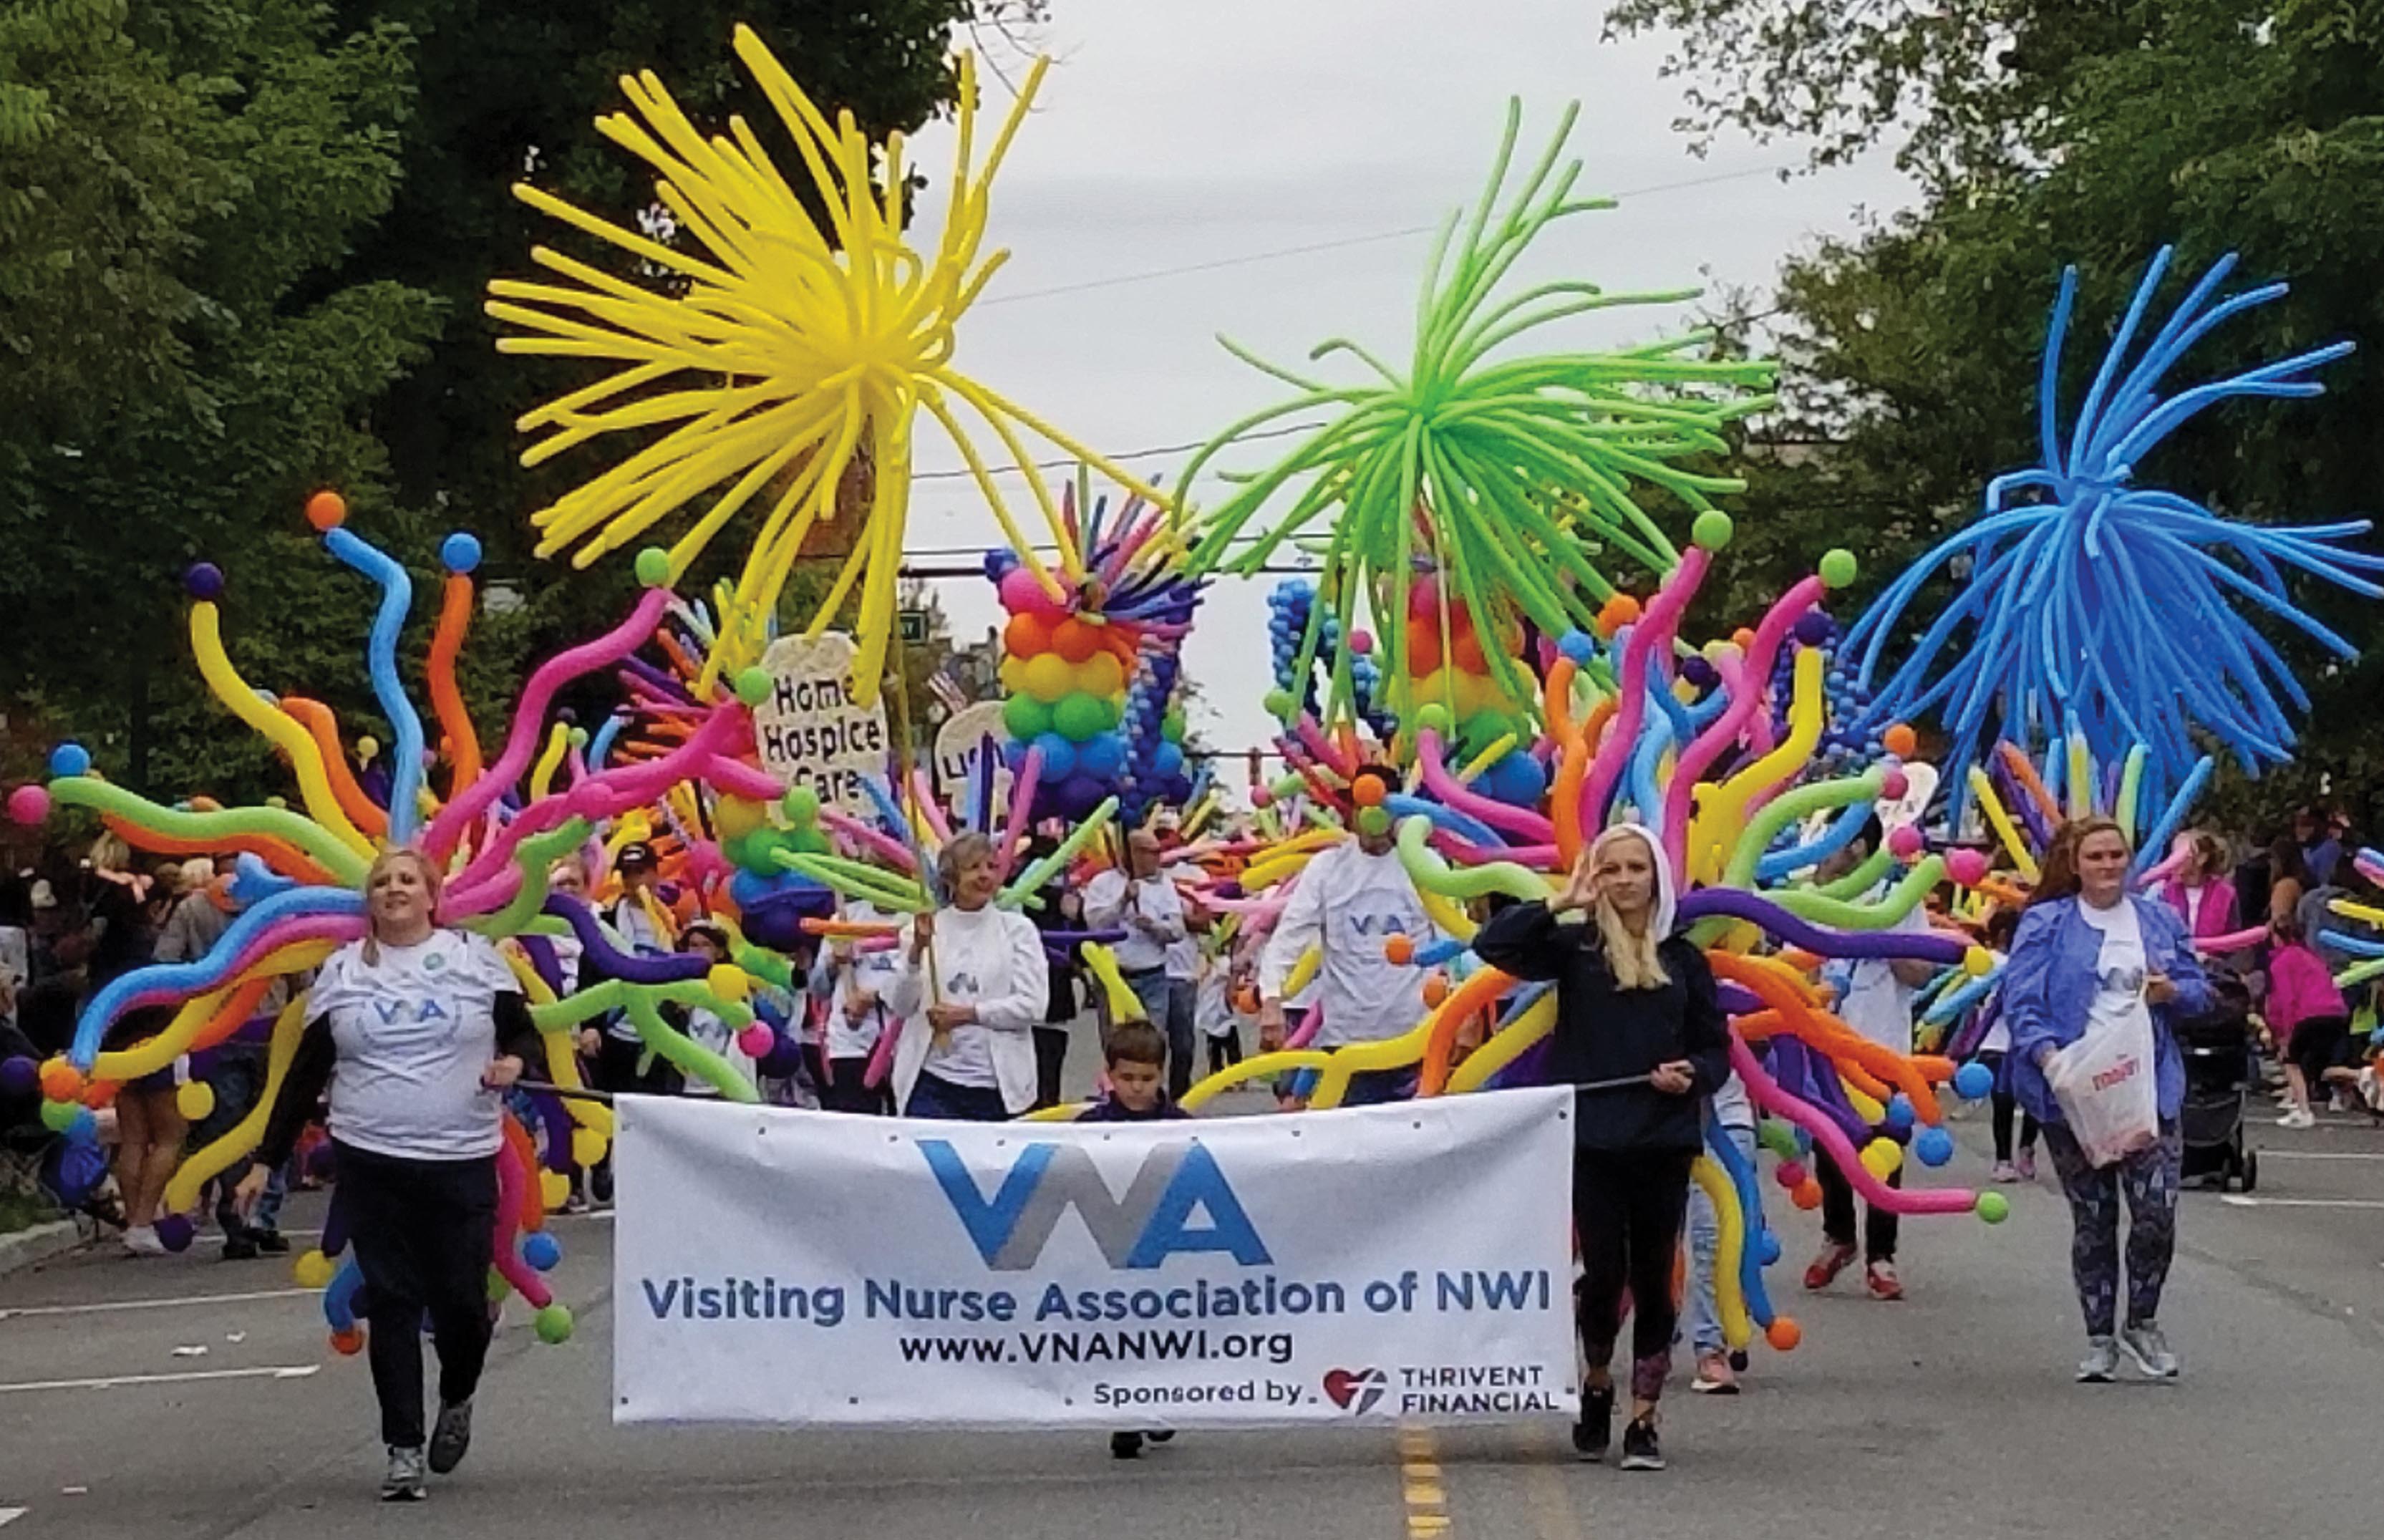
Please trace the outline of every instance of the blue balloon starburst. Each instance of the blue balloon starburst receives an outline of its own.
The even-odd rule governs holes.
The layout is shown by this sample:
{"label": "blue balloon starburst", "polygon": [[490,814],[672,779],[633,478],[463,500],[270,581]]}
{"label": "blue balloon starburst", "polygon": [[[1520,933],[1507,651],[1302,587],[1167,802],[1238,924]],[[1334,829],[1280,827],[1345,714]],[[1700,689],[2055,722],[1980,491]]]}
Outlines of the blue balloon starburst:
{"label": "blue balloon starburst", "polygon": [[1923,555],[1877,600],[1847,636],[1862,685],[1869,686],[1920,587],[1962,558],[1970,565],[1959,593],[1876,689],[1869,718],[1878,723],[1935,714],[1955,739],[1946,776],[1959,803],[1966,772],[2000,738],[2027,748],[2080,732],[2099,761],[2115,761],[2139,741],[2148,748],[2146,774],[2155,789],[2180,785],[2201,755],[2194,736],[2204,733],[2253,771],[2289,760],[2294,713],[2308,710],[2309,699],[2287,662],[2256,623],[2263,615],[2348,659],[2357,650],[2295,602],[2287,577],[2297,570],[2375,599],[2384,591],[2360,574],[2384,570],[2384,559],[2343,545],[2372,527],[2364,519],[2314,526],[2266,527],[2232,522],[2180,493],[2138,483],[2137,466],[2165,438],[2203,409],[2237,396],[2309,398],[2324,392],[2314,373],[2353,349],[2344,341],[2166,395],[2163,378],[2195,343],[2229,318],[2285,295],[2281,281],[2218,299],[2236,256],[2216,261],[2130,365],[2129,357],[2173,254],[2166,247],[2154,259],[2078,413],[2066,448],[2059,438],[2058,367],[2078,288],[2076,268],[2066,271],[2050,325],[2038,391],[2042,465],[1991,480],[1980,517]]}

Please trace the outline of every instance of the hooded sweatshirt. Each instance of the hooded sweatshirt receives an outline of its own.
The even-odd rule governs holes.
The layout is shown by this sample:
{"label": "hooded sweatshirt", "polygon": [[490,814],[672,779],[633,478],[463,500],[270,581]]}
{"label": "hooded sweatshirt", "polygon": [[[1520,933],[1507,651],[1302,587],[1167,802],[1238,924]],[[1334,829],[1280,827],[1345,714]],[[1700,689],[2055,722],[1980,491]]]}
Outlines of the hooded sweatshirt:
{"label": "hooded sweatshirt", "polygon": [[[1702,1102],[1723,1086],[1730,1074],[1728,1025],[1703,950],[1672,930],[1676,911],[1673,881],[1660,840],[1637,825],[1624,825],[1643,838],[1653,853],[1658,891],[1649,927],[1664,938],[1657,951],[1667,983],[1651,990],[1619,988],[1594,923],[1558,922],[1546,902],[1517,904],[1496,915],[1476,936],[1472,948],[1484,962],[1518,978],[1556,982],[1559,1001],[1547,1070],[1550,1082],[1582,1085],[1633,1076],[1640,1083],[1578,1094],[1575,1125],[1578,1147],[1604,1150],[1695,1150],[1702,1148]],[[1659,1091],[1645,1078],[1660,1063],[1686,1060],[1692,1066],[1692,1088],[1681,1096]]]}

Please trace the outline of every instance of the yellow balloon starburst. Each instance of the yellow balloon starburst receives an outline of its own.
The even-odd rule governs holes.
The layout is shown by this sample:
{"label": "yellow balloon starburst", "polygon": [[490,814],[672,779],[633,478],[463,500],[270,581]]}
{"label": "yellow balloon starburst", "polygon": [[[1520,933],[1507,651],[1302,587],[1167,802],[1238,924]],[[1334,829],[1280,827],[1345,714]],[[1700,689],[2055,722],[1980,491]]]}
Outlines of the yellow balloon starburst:
{"label": "yellow balloon starburst", "polygon": [[599,118],[599,130],[656,168],[655,199],[686,240],[677,245],[599,217],[528,184],[515,187],[520,199],[637,259],[635,282],[540,246],[532,261],[566,282],[493,281],[488,313],[528,334],[501,338],[501,351],[615,361],[615,372],[524,416],[516,426],[543,435],[521,457],[532,466],[609,432],[665,432],[534,516],[542,556],[571,548],[578,567],[634,542],[656,522],[724,485],[707,511],[669,549],[674,580],[766,488],[766,507],[707,665],[706,679],[758,658],[770,614],[810,531],[838,516],[839,490],[859,478],[862,526],[809,630],[816,636],[861,584],[854,689],[874,701],[893,634],[916,413],[924,409],[949,435],[1012,544],[1055,594],[1059,582],[1024,540],[961,416],[964,410],[990,428],[1053,531],[1069,577],[1080,576],[1057,503],[1021,436],[1022,428],[1146,497],[1164,502],[1155,490],[951,366],[956,324],[1009,253],[981,256],[991,182],[1049,63],[1037,61],[980,168],[973,168],[977,93],[974,58],[959,56],[958,137],[942,232],[932,259],[906,243],[902,231],[903,135],[888,135],[874,179],[872,144],[845,110],[831,124],[750,28],[739,27],[734,47],[786,126],[830,223],[824,231],[746,121],[732,116],[726,135],[701,135],[652,72],[621,81],[634,112]]}

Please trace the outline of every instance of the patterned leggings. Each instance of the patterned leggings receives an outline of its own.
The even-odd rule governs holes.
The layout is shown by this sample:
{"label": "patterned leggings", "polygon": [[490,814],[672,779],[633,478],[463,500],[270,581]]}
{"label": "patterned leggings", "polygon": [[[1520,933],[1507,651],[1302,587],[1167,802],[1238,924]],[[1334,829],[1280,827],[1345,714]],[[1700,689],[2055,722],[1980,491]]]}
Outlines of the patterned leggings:
{"label": "patterned leggings", "polygon": [[2164,1120],[2157,1142],[2105,1168],[2090,1167],[2075,1136],[2061,1124],[2044,1125],[2043,1137],[2073,1216],[2072,1270],[2089,1335],[2112,1335],[2120,1276],[2118,1214],[2122,1193],[2131,1220],[2126,1245],[2128,1310],[2125,1322],[2131,1327],[2154,1323],[2174,1252],[2182,1153],[2181,1132],[2177,1121]]}

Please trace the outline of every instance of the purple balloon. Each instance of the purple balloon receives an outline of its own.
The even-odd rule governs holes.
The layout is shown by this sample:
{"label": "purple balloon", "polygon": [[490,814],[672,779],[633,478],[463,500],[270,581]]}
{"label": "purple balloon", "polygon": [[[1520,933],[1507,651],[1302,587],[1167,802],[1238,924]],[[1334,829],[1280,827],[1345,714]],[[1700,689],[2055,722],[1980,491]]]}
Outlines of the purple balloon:
{"label": "purple balloon", "polygon": [[1750,922],[1791,944],[1824,956],[1873,959],[1906,959],[1950,964],[1961,962],[1967,951],[1966,944],[1950,937],[1898,931],[1864,932],[1826,929],[1808,924],[1776,903],[1757,895],[1732,889],[1705,888],[1689,894],[1679,902],[1679,921],[1684,925],[1717,913]]}
{"label": "purple balloon", "polygon": [[1088,813],[1101,802],[1107,794],[1107,789],[1100,781],[1087,776],[1076,775],[1066,778],[1060,783],[1057,795],[1063,812],[1068,815],[1081,817]]}
{"label": "purple balloon", "polygon": [[543,912],[565,919],[582,944],[585,960],[600,976],[619,978],[630,983],[650,985],[704,978],[710,966],[703,958],[693,955],[634,955],[619,950],[599,926],[590,906],[582,900],[561,895],[550,895]]}

